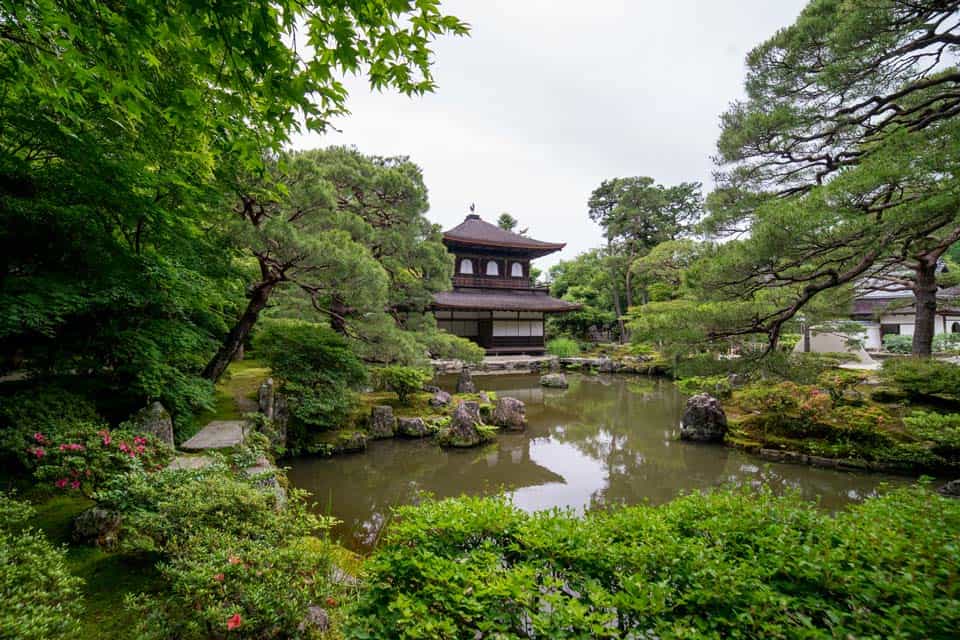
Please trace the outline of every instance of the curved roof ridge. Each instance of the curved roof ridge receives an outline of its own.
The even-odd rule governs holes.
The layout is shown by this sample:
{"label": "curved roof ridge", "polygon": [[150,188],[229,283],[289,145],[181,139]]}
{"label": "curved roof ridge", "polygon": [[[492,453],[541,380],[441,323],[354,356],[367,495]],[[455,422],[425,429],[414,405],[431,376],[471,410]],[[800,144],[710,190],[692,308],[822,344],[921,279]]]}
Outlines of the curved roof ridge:
{"label": "curved roof ridge", "polygon": [[443,233],[443,237],[446,241],[468,244],[475,244],[494,247],[500,246],[551,252],[558,251],[565,247],[567,243],[551,243],[533,239],[501,228],[485,221],[478,214],[469,214],[462,223]]}

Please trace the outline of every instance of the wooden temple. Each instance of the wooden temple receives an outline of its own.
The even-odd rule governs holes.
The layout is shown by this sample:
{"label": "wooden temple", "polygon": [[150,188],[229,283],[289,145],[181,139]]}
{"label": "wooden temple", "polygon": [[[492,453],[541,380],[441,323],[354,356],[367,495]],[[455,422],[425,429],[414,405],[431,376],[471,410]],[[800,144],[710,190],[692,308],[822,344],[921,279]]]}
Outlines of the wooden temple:
{"label": "wooden temple", "polygon": [[534,285],[530,276],[530,261],[562,249],[566,244],[543,242],[506,230],[482,220],[479,215],[469,214],[461,224],[443,233],[443,242],[455,257],[455,267],[452,290],[435,294],[433,308],[439,327],[453,334],[471,339],[487,350],[487,354],[539,354],[545,352],[544,321],[546,314],[568,312],[579,309],[580,305],[550,297],[547,287]]}

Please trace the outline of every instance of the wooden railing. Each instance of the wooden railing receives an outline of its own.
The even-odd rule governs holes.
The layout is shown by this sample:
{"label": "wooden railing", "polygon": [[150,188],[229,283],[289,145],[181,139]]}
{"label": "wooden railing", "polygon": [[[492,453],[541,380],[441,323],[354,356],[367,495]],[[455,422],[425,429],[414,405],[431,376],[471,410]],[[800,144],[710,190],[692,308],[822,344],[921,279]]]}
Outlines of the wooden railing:
{"label": "wooden railing", "polygon": [[548,291],[549,287],[531,285],[529,280],[524,278],[514,278],[492,277],[457,275],[453,276],[453,285],[463,287],[493,288],[508,289],[518,289],[536,291]]}

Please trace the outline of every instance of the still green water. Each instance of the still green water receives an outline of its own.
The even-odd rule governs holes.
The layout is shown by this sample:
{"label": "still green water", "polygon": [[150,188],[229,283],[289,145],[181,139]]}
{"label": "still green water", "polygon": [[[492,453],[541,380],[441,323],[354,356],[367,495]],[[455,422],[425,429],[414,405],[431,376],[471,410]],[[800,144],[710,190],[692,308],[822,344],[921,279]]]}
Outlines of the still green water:
{"label": "still green water", "polygon": [[[618,504],[663,503],[682,493],[732,483],[757,487],[764,482],[779,492],[794,489],[832,510],[874,494],[882,483],[905,483],[906,479],[875,474],[842,472],[797,465],[771,463],[739,451],[717,445],[686,443],[678,440],[679,424],[686,398],[668,381],[640,377],[567,375],[571,383],[569,390],[543,389],[535,376],[475,376],[478,387],[525,401],[529,426],[524,433],[499,433],[496,443],[483,448],[466,450],[443,450],[430,440],[413,441],[398,439],[373,442],[365,453],[329,458],[298,458],[288,461],[290,483],[313,493],[319,511],[342,520],[333,533],[346,547],[365,552],[374,546],[394,506],[415,503],[423,491],[441,497],[509,491],[515,504],[527,511],[565,506],[580,511]],[[440,385],[449,389],[454,381],[446,378]]]}

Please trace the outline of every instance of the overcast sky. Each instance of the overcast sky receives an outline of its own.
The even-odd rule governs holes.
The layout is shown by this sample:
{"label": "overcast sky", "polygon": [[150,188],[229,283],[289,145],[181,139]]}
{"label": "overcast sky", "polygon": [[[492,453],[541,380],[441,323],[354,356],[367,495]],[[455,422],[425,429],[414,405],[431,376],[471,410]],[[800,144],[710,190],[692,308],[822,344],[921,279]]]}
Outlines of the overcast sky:
{"label": "overcast sky", "polygon": [[746,52],[795,19],[806,0],[651,0],[574,2],[554,0],[447,0],[443,9],[472,24],[472,35],[466,38],[445,38],[435,44],[437,93],[417,98],[371,92],[362,78],[349,80],[351,115],[333,121],[339,132],[297,137],[296,148],[349,144],[368,154],[408,156],[422,168],[430,194],[430,218],[447,229],[462,221],[472,201],[484,218],[493,223],[501,212],[510,212],[535,239],[568,243],[564,251],[537,261],[543,268],[603,243],[599,229],[587,216],[586,203],[591,191],[605,178],[646,175],[664,184],[696,180],[709,187],[719,116],[730,102],[742,96]]}

